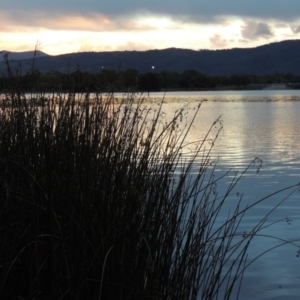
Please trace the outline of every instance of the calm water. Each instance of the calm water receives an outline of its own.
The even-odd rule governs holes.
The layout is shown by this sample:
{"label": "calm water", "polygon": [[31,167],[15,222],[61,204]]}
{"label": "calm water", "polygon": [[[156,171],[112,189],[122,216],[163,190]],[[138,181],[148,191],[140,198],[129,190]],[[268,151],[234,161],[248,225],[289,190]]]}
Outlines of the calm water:
{"label": "calm water", "polygon": [[[244,204],[250,204],[266,195],[293,184],[300,183],[300,91],[296,90],[268,91],[189,92],[153,93],[149,95],[152,102],[165,98],[165,111],[170,114],[187,103],[191,108],[205,99],[188,138],[191,141],[203,138],[213,121],[220,117],[223,125],[223,129],[217,140],[212,156],[219,159],[217,171],[221,174],[230,168],[237,170],[242,170],[257,156],[264,162],[258,175],[255,168],[251,168],[236,187],[232,196],[228,198],[227,210],[233,207],[237,200],[237,193],[244,193]],[[240,299],[300,299],[300,258],[296,258],[298,247],[286,245],[275,249],[258,259],[249,267],[244,276]],[[269,217],[269,221],[282,220],[272,226],[265,229],[262,234],[280,237],[289,241],[300,239],[300,193],[294,193]],[[282,193],[271,198],[254,208],[246,215],[240,228],[241,232],[249,230],[275,205],[285,197],[288,193]],[[249,261],[267,249],[277,245],[276,241],[265,236],[256,238],[249,249]],[[226,186],[231,179],[228,177],[218,186],[220,193],[225,190]],[[227,218],[227,212],[219,217],[218,222],[222,223]],[[285,218],[289,218],[292,222],[287,222]],[[295,243],[300,245],[300,241]]]}

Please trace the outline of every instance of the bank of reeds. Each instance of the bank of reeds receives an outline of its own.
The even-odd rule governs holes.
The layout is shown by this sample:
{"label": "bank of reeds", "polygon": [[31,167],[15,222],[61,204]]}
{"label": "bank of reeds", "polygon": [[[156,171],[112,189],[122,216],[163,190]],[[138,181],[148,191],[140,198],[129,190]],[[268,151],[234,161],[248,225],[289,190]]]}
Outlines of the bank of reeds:
{"label": "bank of reeds", "polygon": [[[234,178],[226,193],[221,196],[216,191],[218,181],[214,173],[214,163],[211,159],[210,152],[219,130],[209,144],[207,136],[188,147],[193,150],[188,157],[183,153],[186,149],[185,138],[192,123],[187,124],[181,123],[184,110],[177,111],[171,121],[165,122],[163,118],[163,104],[153,106],[144,102],[143,96],[129,95],[117,103],[112,94],[91,96],[87,94],[76,100],[73,94],[64,96],[57,95],[37,96],[39,102],[17,90],[4,96],[0,108],[0,299],[196,299],[197,295],[202,299],[222,298],[229,299],[234,285],[238,284],[244,271],[246,252],[250,241],[264,224],[264,220],[243,236],[238,234],[238,226],[245,212],[238,203],[224,224],[216,226],[216,221],[223,205],[239,177]],[[195,160],[199,161],[196,173],[193,164]],[[220,124],[217,119],[212,128]],[[198,105],[194,117],[198,114]]]}

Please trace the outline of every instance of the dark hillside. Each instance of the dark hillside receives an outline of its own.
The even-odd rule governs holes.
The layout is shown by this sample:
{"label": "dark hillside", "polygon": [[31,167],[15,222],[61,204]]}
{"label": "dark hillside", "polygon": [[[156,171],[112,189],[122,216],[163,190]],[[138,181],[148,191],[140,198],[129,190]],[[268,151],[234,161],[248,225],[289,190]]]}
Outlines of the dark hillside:
{"label": "dark hillside", "polygon": [[[0,50],[0,62],[3,62],[4,60],[4,54],[9,54],[9,59],[12,60],[22,60],[31,59],[34,57],[34,53],[35,51],[16,52],[11,52],[6,50],[2,50],[1,52]],[[42,57],[47,56],[49,55],[41,51],[37,51],[35,55],[37,56],[35,57]]]}
{"label": "dark hillside", "polygon": [[[165,70],[181,73],[185,70],[192,69],[210,75],[222,75],[245,74],[263,75],[281,73],[285,73],[300,74],[300,40],[290,40],[247,49],[207,50],[201,50],[197,51],[193,50],[172,48],[161,50],[137,51],[95,52],[74,53],[55,56],[36,56],[35,67],[42,72],[47,72],[55,70],[67,72],[75,69],[79,66],[83,71],[92,72],[99,72],[103,69],[110,69],[119,70],[132,68],[136,69],[140,72],[159,72]],[[4,62],[0,63],[0,69],[3,74],[5,69]],[[21,60],[26,67],[31,60]],[[155,66],[154,71],[151,66]]]}

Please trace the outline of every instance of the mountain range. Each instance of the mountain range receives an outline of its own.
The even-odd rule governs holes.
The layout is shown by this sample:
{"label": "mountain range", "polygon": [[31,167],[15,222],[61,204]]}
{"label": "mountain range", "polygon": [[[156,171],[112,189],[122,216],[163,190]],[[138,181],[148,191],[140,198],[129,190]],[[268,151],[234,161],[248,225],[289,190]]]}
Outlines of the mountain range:
{"label": "mountain range", "polygon": [[[103,69],[112,69],[119,70],[132,68],[137,69],[140,73],[155,72],[160,72],[164,70],[172,71],[180,73],[189,69],[193,69],[204,74],[216,76],[221,75],[246,74],[263,75],[273,75],[277,73],[291,73],[296,75],[300,75],[300,40],[288,40],[280,42],[273,43],[253,48],[239,48],[219,50],[191,50],[187,49],[171,48],[160,50],[136,51],[89,52],[72,53],[54,56],[49,55],[43,52],[39,51],[34,55],[34,51],[16,53],[16,52],[9,53],[8,58],[11,65],[15,68],[21,65],[24,72],[32,67],[33,57],[34,59],[34,67],[41,72],[49,72],[54,71],[69,72],[79,68],[83,71],[92,72],[92,73],[99,72]],[[2,75],[6,72],[6,66],[1,56],[0,65],[0,71]],[[2,51],[3,54],[9,51]]]}

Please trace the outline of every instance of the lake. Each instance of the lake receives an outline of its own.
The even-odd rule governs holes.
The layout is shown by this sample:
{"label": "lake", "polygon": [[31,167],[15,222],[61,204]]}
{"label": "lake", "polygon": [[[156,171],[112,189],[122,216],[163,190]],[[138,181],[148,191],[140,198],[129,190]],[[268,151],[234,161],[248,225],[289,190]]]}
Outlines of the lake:
{"label": "lake", "polygon": [[[188,142],[203,138],[214,120],[220,117],[223,128],[212,151],[212,157],[219,160],[216,172],[221,174],[230,169],[242,171],[256,156],[260,158],[263,162],[260,172],[256,172],[257,166],[250,169],[243,177],[228,200],[227,209],[233,209],[237,194],[244,193],[243,203],[246,205],[283,188],[300,182],[300,90],[260,90],[258,91],[185,92],[149,93],[149,100],[154,102],[159,101],[163,98],[166,103],[164,107],[165,112],[171,115],[177,109],[185,105],[192,107],[202,102],[200,112],[188,137]],[[300,291],[300,260],[297,256],[298,247],[289,244],[274,249],[253,262],[245,272],[242,286],[239,299],[299,299]],[[274,247],[281,243],[267,236],[276,236],[288,241],[300,240],[300,193],[294,193],[275,210],[268,219],[268,222],[280,221],[260,232],[263,236],[254,239],[248,251],[248,262],[267,249]],[[266,213],[286,196],[288,192],[283,192],[268,199],[252,209],[245,216],[239,230],[247,231],[263,218]],[[218,186],[218,191],[223,193],[231,179],[229,175]],[[220,224],[226,220],[227,211],[217,219]],[[299,241],[295,244],[300,245]]]}
{"label": "lake", "polygon": [[[156,105],[156,102],[164,101],[163,109],[166,119],[172,118],[174,112],[184,106],[189,115],[183,114],[181,125],[189,124],[194,107],[201,104],[200,110],[186,139],[188,146],[184,148],[183,157],[188,159],[193,153],[193,141],[203,140],[214,121],[219,118],[219,122],[214,125],[210,137],[212,141],[220,128],[221,130],[210,154],[211,159],[217,162],[217,166],[214,171],[216,176],[220,177],[230,170],[230,172],[218,182],[217,189],[218,195],[223,195],[226,191],[237,171],[241,173],[251,162],[255,157],[259,157],[262,162],[262,167],[259,163],[249,168],[227,198],[225,204],[214,224],[217,228],[226,222],[229,212],[234,210],[242,194],[243,196],[241,204],[243,208],[271,194],[288,186],[299,184],[300,178],[300,90],[262,90],[257,91],[188,92],[150,93],[148,97],[148,103]],[[300,241],[300,199],[299,186],[289,197],[290,190],[285,190],[281,193],[273,195],[249,210],[245,215],[236,232],[235,241],[239,241],[280,202],[280,206],[267,218],[266,225],[273,224],[260,231],[260,235],[254,238],[248,250],[248,260],[249,266],[244,274],[242,286],[240,292],[240,299],[299,299],[300,291],[300,258],[298,257]],[[201,156],[193,163],[192,174],[196,174],[201,164]],[[219,260],[209,252],[209,260]],[[219,299],[223,299],[222,295],[224,289],[220,288]],[[237,287],[233,292],[232,300],[238,292]],[[122,97],[122,94],[115,94],[116,97]],[[266,250],[274,248],[261,256]],[[233,261],[234,257],[229,260],[229,264]],[[223,272],[228,270],[226,265]],[[204,145],[209,147],[209,142]],[[278,247],[282,243],[286,245]]]}

